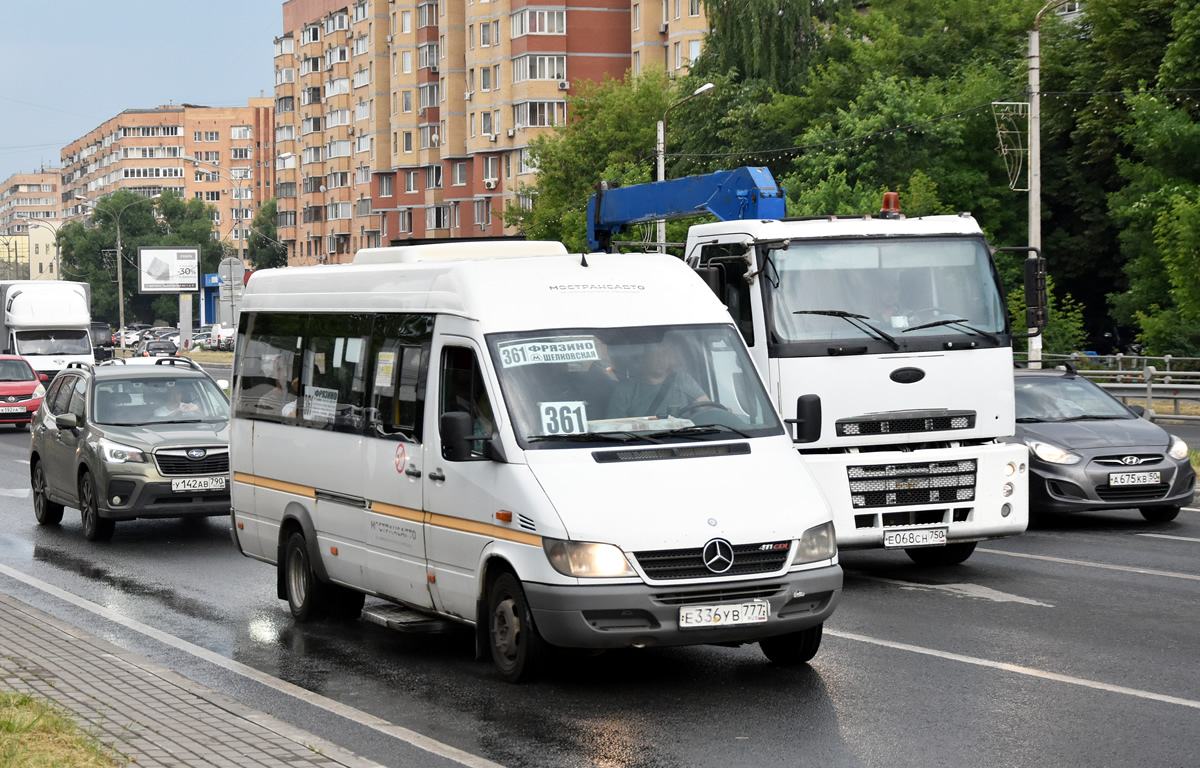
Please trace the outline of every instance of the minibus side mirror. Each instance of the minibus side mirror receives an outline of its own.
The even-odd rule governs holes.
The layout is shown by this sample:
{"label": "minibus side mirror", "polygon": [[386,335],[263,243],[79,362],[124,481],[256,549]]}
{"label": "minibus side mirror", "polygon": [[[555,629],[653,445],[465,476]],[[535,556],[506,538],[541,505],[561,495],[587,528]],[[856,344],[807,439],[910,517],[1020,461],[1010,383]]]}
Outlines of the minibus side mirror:
{"label": "minibus side mirror", "polygon": [[470,414],[462,411],[442,413],[439,423],[443,457],[449,461],[467,461],[473,458],[472,452],[473,424]]}
{"label": "minibus side mirror", "polygon": [[820,396],[813,394],[799,396],[797,403],[797,417],[793,419],[785,419],[785,423],[796,425],[796,432],[793,443],[810,443],[817,442],[820,438],[822,423],[822,412]]}

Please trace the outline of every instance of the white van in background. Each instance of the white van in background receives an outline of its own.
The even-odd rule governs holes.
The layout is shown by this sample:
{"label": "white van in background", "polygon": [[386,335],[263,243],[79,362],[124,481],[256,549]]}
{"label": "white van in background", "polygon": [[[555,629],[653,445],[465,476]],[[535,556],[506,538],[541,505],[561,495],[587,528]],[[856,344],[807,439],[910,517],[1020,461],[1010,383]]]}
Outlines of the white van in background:
{"label": "white van in background", "polygon": [[246,286],[235,355],[231,447],[234,538],[242,553],[276,566],[279,596],[301,622],[325,613],[357,618],[366,594],[474,627],[479,655],[490,654],[505,680],[527,678],[551,646],[591,649],[756,642],[778,664],[811,660],[842,587],[830,509],[773,408],[729,314],[703,282],[679,260],[668,256],[570,255],[556,242],[450,244],[361,250],[354,264],[257,271]]}

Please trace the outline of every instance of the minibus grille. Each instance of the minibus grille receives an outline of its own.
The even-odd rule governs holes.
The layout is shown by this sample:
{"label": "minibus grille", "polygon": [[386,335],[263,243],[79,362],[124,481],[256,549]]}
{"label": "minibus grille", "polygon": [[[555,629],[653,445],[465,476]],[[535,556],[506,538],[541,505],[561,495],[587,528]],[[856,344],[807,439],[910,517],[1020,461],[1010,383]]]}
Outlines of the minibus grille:
{"label": "minibus grille", "polygon": [[923,413],[904,413],[882,414],[840,420],[836,422],[836,434],[840,437],[851,437],[886,434],[896,434],[971,429],[975,426],[976,416],[975,411],[939,411]]}
{"label": "minibus grille", "polygon": [[733,565],[723,572],[715,573],[705,565],[702,548],[643,551],[633,553],[646,575],[653,580],[708,579],[779,572],[789,560],[791,544],[781,549],[775,547],[787,542],[760,543],[733,545]]}
{"label": "minibus grille", "polygon": [[705,444],[699,445],[665,446],[649,449],[594,451],[593,456],[596,462],[603,463],[694,458],[752,453],[748,443],[728,443],[726,444]]}
{"label": "minibus grille", "polygon": [[852,466],[847,468],[852,507],[857,508],[884,507],[974,501],[975,495],[977,461],[968,459],[957,461],[929,462],[902,464]]}
{"label": "minibus grille", "polygon": [[672,592],[657,593],[652,596],[655,601],[665,605],[673,605],[704,604],[716,602],[732,602],[771,598],[779,594],[786,585],[778,584],[772,584],[750,587],[734,587],[723,589],[706,589],[698,591]]}
{"label": "minibus grille", "polygon": [[187,455],[192,449],[173,449],[161,450],[153,454],[160,473],[165,476],[178,475],[219,474],[228,473],[229,469],[228,449],[223,447],[217,448],[204,448],[205,455],[198,458],[192,458]]}

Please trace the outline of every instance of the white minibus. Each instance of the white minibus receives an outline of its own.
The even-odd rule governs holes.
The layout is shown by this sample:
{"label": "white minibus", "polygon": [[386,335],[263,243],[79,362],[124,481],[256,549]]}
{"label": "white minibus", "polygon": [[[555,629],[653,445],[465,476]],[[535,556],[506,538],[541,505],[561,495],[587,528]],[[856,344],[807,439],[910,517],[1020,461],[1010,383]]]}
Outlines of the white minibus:
{"label": "white minibus", "polygon": [[352,264],[257,271],[246,286],[236,344],[231,445],[234,540],[242,554],[276,566],[278,594],[299,622],[323,616],[358,617],[367,595],[474,628],[479,657],[490,655],[507,681],[531,676],[552,647],[592,649],[756,642],[776,664],[811,660],[843,587],[830,508],[774,410],[726,308],[684,263],[667,255],[569,254],[558,243],[488,242],[360,250]]}

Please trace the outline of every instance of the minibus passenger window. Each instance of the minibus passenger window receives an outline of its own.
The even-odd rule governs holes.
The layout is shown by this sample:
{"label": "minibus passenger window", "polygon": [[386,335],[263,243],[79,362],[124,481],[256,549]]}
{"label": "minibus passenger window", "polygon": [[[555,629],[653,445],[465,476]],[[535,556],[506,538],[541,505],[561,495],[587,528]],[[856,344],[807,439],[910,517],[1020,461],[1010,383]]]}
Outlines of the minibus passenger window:
{"label": "minibus passenger window", "polygon": [[[492,406],[488,397],[482,374],[473,350],[461,347],[447,347],[443,351],[442,380],[439,415],[450,412],[461,411],[471,414],[475,436],[492,437],[495,425]],[[472,456],[483,457],[482,440],[472,443]]]}
{"label": "minibus passenger window", "polygon": [[433,316],[380,314],[376,316],[371,342],[368,374],[371,379],[369,387],[367,433],[418,442],[422,439],[422,423],[433,322]]}
{"label": "minibus passenger window", "polygon": [[359,432],[364,420],[365,380],[367,344],[373,319],[371,315],[328,315],[314,314],[310,318],[301,376],[301,421],[306,425],[346,432]]}
{"label": "minibus passenger window", "polygon": [[240,357],[235,402],[236,413],[239,417],[290,423],[295,423],[299,391],[300,362],[303,338],[308,319],[304,315],[284,313],[263,313],[250,316],[245,322],[246,340]]}

